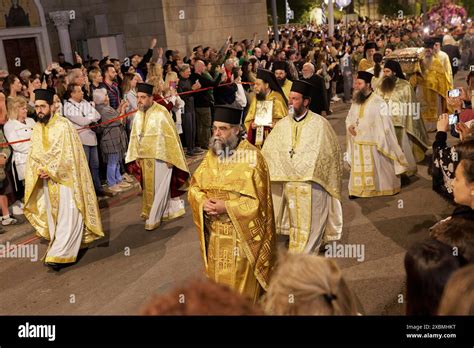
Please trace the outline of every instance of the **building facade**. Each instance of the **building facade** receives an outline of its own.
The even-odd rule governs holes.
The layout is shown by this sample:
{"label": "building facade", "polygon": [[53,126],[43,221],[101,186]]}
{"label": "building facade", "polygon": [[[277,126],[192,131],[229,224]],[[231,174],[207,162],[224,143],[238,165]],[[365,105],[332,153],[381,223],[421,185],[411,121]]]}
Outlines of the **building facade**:
{"label": "building facade", "polygon": [[46,68],[49,62],[56,61],[58,52],[64,53],[67,61],[73,62],[73,54],[76,50],[84,59],[88,56],[99,59],[105,56],[122,59],[134,53],[144,54],[148,48],[153,37],[158,38],[158,46],[167,49],[177,49],[184,54],[190,54],[193,47],[199,45],[220,47],[230,34],[236,40],[251,38],[255,31],[261,39],[267,39],[267,9],[265,0],[0,0],[0,68],[16,73],[26,68],[37,74]]}

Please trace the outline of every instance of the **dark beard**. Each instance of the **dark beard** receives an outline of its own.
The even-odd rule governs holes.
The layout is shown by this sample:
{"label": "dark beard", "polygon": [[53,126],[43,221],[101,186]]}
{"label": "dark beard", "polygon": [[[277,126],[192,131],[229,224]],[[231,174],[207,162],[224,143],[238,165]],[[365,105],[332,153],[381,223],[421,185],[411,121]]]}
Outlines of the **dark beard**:
{"label": "dark beard", "polygon": [[355,91],[353,97],[353,102],[359,105],[362,105],[368,98],[370,94],[365,95],[366,91],[364,90],[360,90],[362,91]]}
{"label": "dark beard", "polygon": [[39,114],[38,117],[38,122],[42,123],[46,125],[48,123],[51,118],[51,113],[49,113],[43,116],[44,117],[39,117]]}
{"label": "dark beard", "polygon": [[266,99],[266,94],[264,92],[260,92],[256,94],[256,96],[257,100],[261,101],[265,101]]}
{"label": "dark beard", "polygon": [[388,76],[383,78],[381,83],[380,86],[382,93],[387,94],[392,92],[395,88],[397,80],[397,77],[394,75],[390,76]]}
{"label": "dark beard", "polygon": [[282,79],[277,79],[279,85],[282,86],[283,86],[286,81],[286,78]]}
{"label": "dark beard", "polygon": [[219,139],[214,136],[210,138],[208,146],[212,151],[215,155],[223,159],[232,155],[234,151],[237,147],[239,143],[239,135],[231,135],[227,140],[223,142]]}
{"label": "dark beard", "polygon": [[147,110],[152,106],[150,105],[151,106],[143,105],[138,105],[137,107],[139,111],[141,111],[145,113],[147,112]]}

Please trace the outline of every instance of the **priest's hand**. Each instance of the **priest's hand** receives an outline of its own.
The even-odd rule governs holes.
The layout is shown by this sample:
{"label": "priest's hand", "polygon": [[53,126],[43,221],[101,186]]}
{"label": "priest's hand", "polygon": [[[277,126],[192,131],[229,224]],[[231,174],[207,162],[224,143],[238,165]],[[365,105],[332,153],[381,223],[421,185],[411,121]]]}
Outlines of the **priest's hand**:
{"label": "priest's hand", "polygon": [[216,216],[227,212],[225,205],[225,201],[222,200],[210,199],[205,202],[204,206],[204,210],[208,215],[212,216]]}
{"label": "priest's hand", "polygon": [[38,174],[41,180],[42,179],[49,179],[49,176],[47,172],[42,169],[39,169],[39,173]]}
{"label": "priest's hand", "polygon": [[348,130],[349,132],[352,136],[356,136],[357,135],[356,131],[356,127],[354,125],[350,125],[352,126],[349,126]]}
{"label": "priest's hand", "polygon": [[253,121],[251,124],[251,128],[254,129],[256,129],[256,125]]}
{"label": "priest's hand", "polygon": [[449,128],[449,119],[448,114],[444,113],[445,114],[440,115],[437,122],[437,131],[444,132],[448,132]]}

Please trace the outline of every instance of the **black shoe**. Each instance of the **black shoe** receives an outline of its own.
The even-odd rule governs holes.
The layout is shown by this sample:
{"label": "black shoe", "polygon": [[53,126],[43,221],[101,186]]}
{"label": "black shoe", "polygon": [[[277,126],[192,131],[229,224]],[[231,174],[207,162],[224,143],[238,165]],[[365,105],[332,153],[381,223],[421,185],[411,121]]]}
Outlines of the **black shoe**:
{"label": "black shoe", "polygon": [[349,195],[349,199],[352,200],[359,198],[360,197]]}
{"label": "black shoe", "polygon": [[189,157],[192,157],[196,154],[192,151],[186,151],[185,155]]}
{"label": "black shoe", "polygon": [[46,262],[45,265],[49,268],[55,271],[55,272],[59,272],[62,267],[62,265],[55,263],[50,262]]}

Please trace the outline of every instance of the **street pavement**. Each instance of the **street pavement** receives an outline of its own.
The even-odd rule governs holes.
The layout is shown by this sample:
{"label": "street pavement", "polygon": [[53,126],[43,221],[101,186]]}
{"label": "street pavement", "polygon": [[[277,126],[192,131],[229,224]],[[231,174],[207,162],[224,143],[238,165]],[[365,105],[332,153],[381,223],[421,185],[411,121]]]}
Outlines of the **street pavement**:
{"label": "street pavement", "polygon": [[[141,200],[138,190],[134,189],[102,205],[101,214],[107,238],[81,254],[79,262],[56,273],[46,268],[40,260],[46,251],[47,243],[33,237],[27,223],[20,227],[16,227],[19,238],[13,238],[10,230],[8,238],[0,235],[0,243],[25,243],[38,248],[38,260],[34,261],[24,258],[0,258],[0,315],[62,315],[69,314],[132,315],[139,314],[142,307],[152,295],[166,292],[190,279],[204,277],[197,233],[192,220],[190,208],[187,203],[185,216],[163,224],[155,231],[145,231],[143,222],[140,218]],[[343,182],[343,202],[344,226],[341,244],[351,246],[364,253],[353,257],[335,258],[362,306],[365,315],[403,315],[405,310],[404,296],[405,280],[403,261],[407,248],[415,242],[428,238],[428,228],[440,219],[449,215],[454,207],[431,190],[431,179],[428,174],[429,152],[426,161],[418,166],[418,174],[403,186],[401,193],[396,196],[349,200],[347,189],[349,173],[345,168]],[[334,114],[328,118],[337,133],[341,146],[345,150],[345,119],[350,104],[339,103],[333,106]],[[193,172],[199,163],[197,158],[190,165]]]}

